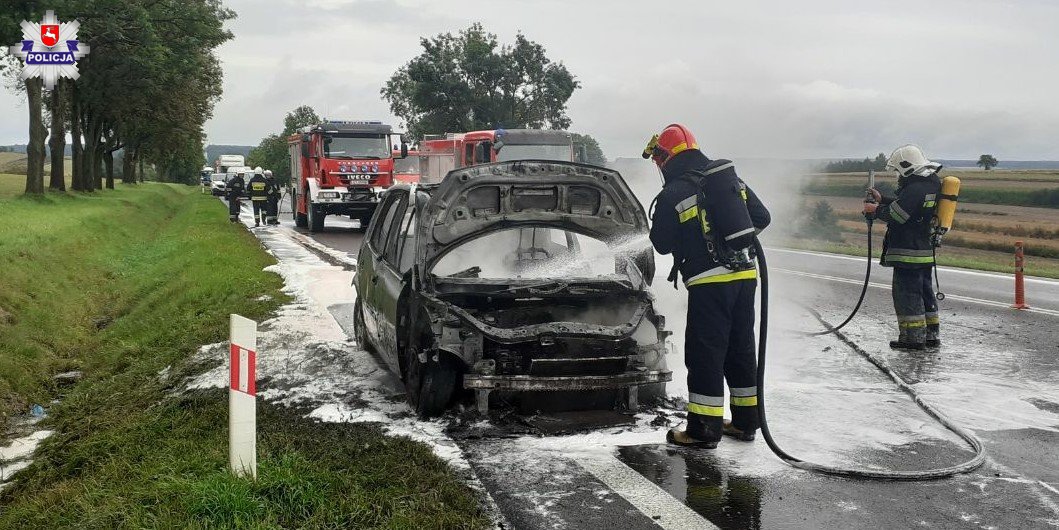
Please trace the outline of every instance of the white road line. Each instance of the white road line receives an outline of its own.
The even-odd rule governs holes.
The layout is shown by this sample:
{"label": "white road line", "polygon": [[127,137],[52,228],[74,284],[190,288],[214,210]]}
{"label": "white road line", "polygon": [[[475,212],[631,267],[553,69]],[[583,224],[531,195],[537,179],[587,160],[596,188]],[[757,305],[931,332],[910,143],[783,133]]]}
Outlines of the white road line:
{"label": "white road line", "polygon": [[1053,493],[1057,495],[1059,495],[1059,489],[1057,489],[1044,481],[1038,480],[1039,484]]}
{"label": "white road line", "polygon": [[[766,249],[770,252],[783,252],[787,253],[823,257],[842,260],[855,261],[863,263],[865,259],[863,256],[859,257],[821,252],[769,247]],[[1009,281],[1013,281],[1013,274],[1003,274],[979,271],[953,267],[938,267],[939,270],[951,273],[985,277]],[[1031,277],[1027,276],[1024,280],[1028,283],[1033,283],[1046,284],[1054,286],[1059,286],[1059,281],[1036,277]]]}
{"label": "white road line", "polygon": [[576,460],[579,465],[598,479],[648,517],[652,518],[661,528],[668,530],[690,530],[719,529],[717,527],[657,485],[612,456],[603,456]]}
{"label": "white road line", "polygon": [[[837,282],[858,285],[863,284],[862,280],[857,280],[806,272],[774,267],[770,267],[769,271],[773,271],[795,275]],[[1010,304],[995,301],[958,295],[946,294],[946,300],[955,300],[1008,309],[1011,309]],[[1020,311],[1024,311],[1052,316],[1059,317],[1059,311],[1039,308],[1029,308]],[[872,282],[868,284],[872,287],[889,290],[892,286],[888,285]]]}

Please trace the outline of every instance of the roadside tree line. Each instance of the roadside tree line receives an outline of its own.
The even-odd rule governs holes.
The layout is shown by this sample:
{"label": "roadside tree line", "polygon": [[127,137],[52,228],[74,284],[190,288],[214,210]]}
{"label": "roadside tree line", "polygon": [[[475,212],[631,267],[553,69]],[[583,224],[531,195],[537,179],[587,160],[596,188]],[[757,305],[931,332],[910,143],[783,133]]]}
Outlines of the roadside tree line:
{"label": "roadside tree line", "polygon": [[236,15],[216,0],[159,1],[155,0],[54,0],[47,2],[9,2],[0,12],[0,42],[6,45],[22,40],[21,20],[39,21],[47,10],[53,10],[61,21],[79,20],[79,40],[91,46],[91,53],[78,62],[79,80],[62,79],[52,90],[45,90],[41,78],[19,79],[21,63],[9,55],[0,60],[0,69],[20,93],[26,94],[29,128],[26,193],[43,194],[46,148],[52,161],[47,188],[65,191],[64,156],[68,132],[72,140],[72,190],[85,191],[114,187],[116,152],[121,152],[120,176],[126,184],[144,180],[146,166],[153,166],[161,180],[193,182],[202,164],[203,128],[221,94],[222,71],[213,49],[233,37],[222,24]]}

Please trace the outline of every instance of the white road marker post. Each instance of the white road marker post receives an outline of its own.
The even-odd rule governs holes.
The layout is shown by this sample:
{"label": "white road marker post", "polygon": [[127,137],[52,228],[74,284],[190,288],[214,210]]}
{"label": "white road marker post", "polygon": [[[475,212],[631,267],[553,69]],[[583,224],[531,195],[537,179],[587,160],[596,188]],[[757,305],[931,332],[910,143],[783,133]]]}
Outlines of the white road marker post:
{"label": "white road marker post", "polygon": [[256,372],[257,322],[238,315],[230,314],[230,354],[229,358],[230,378],[229,401],[229,417],[230,469],[236,476],[246,476],[256,479]]}

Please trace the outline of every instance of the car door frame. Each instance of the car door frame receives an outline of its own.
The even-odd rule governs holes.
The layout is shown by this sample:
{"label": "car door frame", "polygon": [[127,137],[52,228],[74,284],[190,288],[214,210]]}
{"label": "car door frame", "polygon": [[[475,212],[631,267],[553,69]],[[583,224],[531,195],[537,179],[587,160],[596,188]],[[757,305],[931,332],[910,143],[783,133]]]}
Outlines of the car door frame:
{"label": "car door frame", "polygon": [[[376,246],[375,242],[380,232],[388,229],[383,222],[388,212],[389,208],[399,201],[399,196],[392,199],[387,195],[383,199],[369,224],[369,230],[363,242],[364,246],[358,257],[357,275],[355,279],[357,286],[357,294],[361,301],[361,310],[366,334],[369,341],[377,348],[379,344],[378,335],[378,323],[377,310],[375,306],[375,288],[377,281],[376,267],[382,251]],[[389,234],[382,234],[383,249],[385,247],[385,241]]]}
{"label": "car door frame", "polygon": [[[400,229],[404,219],[409,210],[409,191],[405,189],[391,191],[397,214],[386,225],[379,228],[386,231],[381,248],[376,249],[374,265],[374,283],[372,289],[372,305],[375,312],[376,340],[379,354],[395,373],[400,373],[400,364],[397,345],[398,303],[404,286],[402,276],[397,263],[391,262],[388,255],[400,237]],[[385,216],[379,222],[385,222]]]}

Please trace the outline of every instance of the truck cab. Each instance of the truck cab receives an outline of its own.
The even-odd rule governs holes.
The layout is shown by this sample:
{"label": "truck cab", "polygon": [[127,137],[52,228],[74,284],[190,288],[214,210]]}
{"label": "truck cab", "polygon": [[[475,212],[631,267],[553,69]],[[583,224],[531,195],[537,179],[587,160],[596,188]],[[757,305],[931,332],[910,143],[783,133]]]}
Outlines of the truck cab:
{"label": "truck cab", "polygon": [[498,129],[459,133],[447,133],[443,135],[427,135],[421,144],[419,150],[421,183],[440,182],[448,172],[457,169],[483,164],[516,160],[543,160],[575,162],[581,158],[575,151],[571,134],[565,131],[526,129]]}
{"label": "truck cab", "polygon": [[[312,232],[323,230],[326,215],[343,215],[359,222],[362,230],[366,227],[379,202],[380,194],[394,184],[394,162],[408,156],[408,148],[399,133],[393,131],[391,126],[375,121],[327,121],[308,127],[288,138],[293,183],[292,208],[297,227],[306,227]],[[394,139],[401,143],[395,153]]]}

